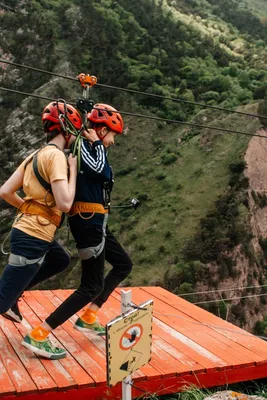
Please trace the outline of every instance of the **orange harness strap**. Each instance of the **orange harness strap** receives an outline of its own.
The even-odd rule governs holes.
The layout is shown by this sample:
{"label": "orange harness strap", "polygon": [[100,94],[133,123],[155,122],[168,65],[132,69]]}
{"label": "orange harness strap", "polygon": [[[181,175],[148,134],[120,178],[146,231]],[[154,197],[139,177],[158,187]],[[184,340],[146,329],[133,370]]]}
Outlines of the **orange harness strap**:
{"label": "orange harness strap", "polygon": [[74,202],[68,214],[70,217],[75,215],[79,213],[97,213],[104,214],[108,213],[108,210],[104,208],[104,206],[100,204],[96,203],[82,202]]}
{"label": "orange harness strap", "polygon": [[46,219],[52,223],[57,227],[59,227],[61,223],[61,216],[55,213],[52,209],[33,200],[26,200],[21,206],[18,211],[24,214],[27,214],[40,216]]}

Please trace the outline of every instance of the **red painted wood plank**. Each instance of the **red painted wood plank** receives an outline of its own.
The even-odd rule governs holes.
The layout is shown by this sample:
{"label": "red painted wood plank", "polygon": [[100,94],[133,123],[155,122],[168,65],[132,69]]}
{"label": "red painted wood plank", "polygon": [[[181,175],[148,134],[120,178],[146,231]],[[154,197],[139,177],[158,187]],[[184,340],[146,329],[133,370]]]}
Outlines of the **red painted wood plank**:
{"label": "red painted wood plank", "polygon": [[192,304],[160,287],[144,287],[140,288],[151,296],[152,292],[158,299],[168,304],[173,304],[173,307],[182,311],[186,314],[193,316],[196,321],[201,321],[205,320],[207,324],[213,325],[212,329],[217,332],[222,336],[226,337],[237,344],[236,346],[240,351],[240,352],[248,357],[253,357],[254,360],[258,362],[264,361],[267,357],[267,343],[261,339],[222,319],[197,306]]}
{"label": "red painted wood plank", "polygon": [[[132,397],[135,398],[139,397],[145,390],[147,398],[151,395],[163,395],[175,393],[184,390],[186,386],[194,386],[202,388],[207,388],[229,384],[249,380],[253,380],[266,377],[266,372],[267,364],[260,366],[251,366],[247,368],[233,369],[225,371],[224,370],[220,370],[198,374],[191,374],[184,376],[175,376],[163,379],[159,379],[145,380],[140,382],[136,385],[139,389],[135,387],[132,388]],[[90,399],[97,400],[121,400],[121,384],[118,384],[107,390],[104,386],[90,387],[77,390],[67,390],[62,397],[62,392],[53,392],[40,394],[36,393],[25,396],[21,394],[20,400],[78,400],[86,400]],[[17,396],[6,396],[4,400],[16,400]]]}
{"label": "red painted wood plank", "polygon": [[[194,342],[159,320],[154,316],[153,319],[153,338],[155,338],[155,335],[159,336],[164,344],[165,343],[169,346],[169,350],[175,355],[178,350],[181,354],[180,356],[176,355],[176,358],[180,360],[180,362],[184,363],[190,366],[187,371],[191,370],[192,371],[204,369],[211,369],[215,368],[215,361],[216,363],[216,370],[219,364],[221,368],[227,365],[227,364],[212,354],[205,350]],[[120,294],[115,291],[111,295],[118,300],[120,300]]]}
{"label": "red painted wood plank", "polygon": [[[158,377],[158,379],[161,375],[161,373],[150,365],[148,364],[146,365],[140,369],[142,374],[141,376],[143,379],[143,373],[147,379],[150,379],[150,377]],[[104,325],[108,322],[114,317],[110,318],[110,313],[108,310],[108,306],[107,308],[106,303],[103,307],[99,312],[100,322]],[[69,294],[73,291],[67,290],[63,290],[65,291],[59,290],[55,290],[57,291],[53,291],[55,295],[59,297],[62,302],[67,296],[68,298]],[[73,323],[74,323],[77,317],[78,316],[76,316],[71,319]],[[117,309],[115,314],[115,311],[112,315],[114,316],[117,315]],[[82,309],[78,314],[78,315],[82,313]],[[139,379],[139,375],[136,379],[137,380]],[[89,334],[83,334],[87,336]]]}
{"label": "red painted wood plank", "polygon": [[[229,339],[212,330],[212,329],[202,323],[196,325],[194,319],[183,313],[178,309],[170,306],[171,302],[167,303],[162,301],[153,295],[153,288],[152,288],[151,292],[146,292],[138,288],[134,288],[136,289],[133,294],[133,301],[138,303],[143,298],[145,293],[145,298],[149,298],[153,296],[154,302],[157,310],[155,314],[159,320],[164,322],[189,338],[227,363],[229,367],[233,367],[242,365],[246,365],[250,362],[253,364],[256,360],[253,361],[253,358],[248,358],[247,354],[244,356],[242,351],[241,351],[235,347],[235,343]],[[191,313],[194,316],[197,311],[198,307]]]}
{"label": "red painted wood plank", "polygon": [[[106,351],[105,342],[104,338],[99,337],[92,333],[85,333],[79,332],[73,329],[72,324],[74,324],[78,316],[75,315],[69,319],[69,321],[65,322],[64,327],[74,337],[76,341],[78,341],[85,351],[90,352],[92,357],[94,358],[101,367],[105,374],[105,382],[106,380]],[[62,290],[57,290],[52,292],[46,291],[44,293],[50,300],[53,304],[57,306],[68,297],[70,293]],[[135,376],[137,380],[144,379],[146,376],[142,373],[136,372]],[[102,355],[98,353],[100,349]]]}
{"label": "red painted wood plank", "polygon": [[[219,346],[221,347],[222,343],[228,346],[231,354],[240,361],[240,364],[247,363],[261,362],[265,360],[265,358],[244,347],[239,343],[233,341],[231,337],[224,335],[224,331],[219,329],[217,330],[210,326],[208,321],[203,318],[209,318],[211,314],[206,312],[201,319],[198,315],[201,309],[193,305],[193,309],[191,308],[192,304],[186,301],[184,301],[187,311],[184,315],[180,313],[181,309],[173,299],[167,303],[164,296],[159,298],[157,294],[159,290],[170,293],[159,287],[151,288],[140,288],[134,292],[143,298],[147,298],[146,295],[150,296],[155,293],[154,298],[156,298],[160,301],[173,307],[172,311],[172,315],[178,315],[177,322],[180,323],[182,322],[186,324],[190,321],[195,325],[195,330],[206,332],[209,337],[213,337],[214,339],[219,341]],[[214,326],[220,327],[222,322],[226,324],[230,330],[232,324],[229,324],[220,318],[212,315],[213,321],[217,322]],[[242,331],[242,338],[244,341],[244,335],[246,332]],[[185,313],[183,308],[182,313]],[[161,317],[159,315],[155,314],[156,316]]]}
{"label": "red painted wood plank", "polygon": [[[61,360],[68,371],[72,375],[73,379],[80,380],[79,376],[80,372],[84,376],[83,381],[86,384],[98,384],[105,381],[105,375],[100,367],[82,348],[63,327],[63,325],[57,328],[52,334],[59,340],[61,346],[67,349],[69,354],[66,358]],[[48,299],[48,298],[38,291],[30,291],[31,297],[30,303],[35,309],[41,319],[43,319],[51,312],[56,308],[53,305]],[[71,370],[65,363],[71,363],[72,365]],[[86,373],[87,377],[83,374],[87,371]]]}
{"label": "red painted wood plank", "polygon": [[[0,326],[15,352],[24,366],[30,376],[37,387],[38,391],[46,391],[50,390],[57,389],[57,386],[51,377],[47,372],[41,363],[38,359],[29,354],[29,351],[22,346],[21,345],[22,338],[26,335],[27,331],[25,327],[21,324],[16,324],[16,326],[10,321],[4,318],[0,318]],[[1,392],[1,385],[0,390]]]}
{"label": "red painted wood plank", "polygon": [[[63,390],[76,387],[77,383],[73,379],[66,369],[65,370],[64,365],[68,366],[68,359],[56,360],[51,360],[40,357],[38,357],[43,366],[53,379],[57,385],[58,390]],[[20,303],[20,308],[23,315],[25,319],[24,324],[29,332],[32,328],[32,327],[38,325],[41,321],[36,314],[32,309],[28,303],[32,302],[31,301],[31,296],[29,292],[24,292],[23,299]],[[30,350],[29,353],[32,357],[37,357]],[[56,341],[53,337],[53,341],[56,342]]]}
{"label": "red painted wood plank", "polygon": [[[180,376],[166,376],[161,379],[150,376],[150,380],[145,380],[138,382],[138,387],[151,393],[156,393],[160,395],[174,393],[180,390],[186,384],[193,384],[200,387],[210,387],[248,380],[258,379],[266,376],[267,364],[263,359],[259,365],[249,365],[243,368],[237,365],[235,369],[211,370],[209,369],[205,374],[198,371],[196,373]],[[79,390],[67,390],[64,394],[64,400],[84,400],[90,398],[96,400],[105,399],[110,400],[121,399],[121,384],[109,389],[103,385],[95,387],[82,388]],[[100,311],[100,322],[104,324],[104,319],[108,319],[109,315],[113,314],[112,318],[120,313],[119,300],[119,294],[115,293]],[[23,394],[20,396],[21,400],[61,400],[63,393],[58,392],[43,393],[41,394],[35,393],[25,396]],[[156,341],[160,339],[157,345],[164,342],[163,338],[159,335],[168,324],[163,321],[158,321],[160,323],[159,328],[154,336]],[[133,397],[139,396],[141,392],[134,388],[132,388]],[[142,288],[146,300],[152,297],[147,291],[146,293],[146,288]],[[141,292],[139,288],[129,288],[133,293],[133,300],[135,301],[134,295],[136,291]],[[164,304],[166,307],[174,303],[169,300],[164,299]],[[9,396],[4,399],[15,400],[15,396]],[[69,295],[71,292],[60,291],[62,297],[62,292]],[[240,342],[242,346],[242,335]],[[58,301],[55,295],[54,300]],[[169,329],[175,330],[169,326]],[[261,344],[266,342],[260,341]],[[49,394],[49,399],[46,398]],[[50,363],[52,361],[46,360]],[[159,319],[155,318],[156,321]],[[70,324],[69,320],[67,323]]]}
{"label": "red painted wood plank", "polygon": [[15,388],[17,393],[29,393],[36,392],[37,388],[33,381],[21,362],[12,348],[3,331],[0,328],[0,359],[11,380],[13,385]]}
{"label": "red painted wood plank", "polygon": [[[78,358],[82,360],[84,356],[87,358],[82,350],[72,338],[68,334],[62,327],[58,327],[54,333],[54,335],[64,347],[68,349],[69,354],[66,359],[62,360],[66,369],[72,377],[77,384],[79,388],[89,386],[94,386],[95,382],[93,378],[87,372],[88,364],[85,370],[76,359],[76,355],[78,355]],[[39,304],[34,303],[39,316],[41,318],[44,312],[44,308],[48,312],[52,312],[55,308],[40,291],[31,291],[31,294]],[[41,309],[40,304],[42,307]]]}
{"label": "red painted wood plank", "polygon": [[[12,382],[4,365],[0,358],[0,396],[9,395],[13,395],[11,394],[16,393],[16,390]],[[3,319],[0,315],[0,319],[2,320]]]}

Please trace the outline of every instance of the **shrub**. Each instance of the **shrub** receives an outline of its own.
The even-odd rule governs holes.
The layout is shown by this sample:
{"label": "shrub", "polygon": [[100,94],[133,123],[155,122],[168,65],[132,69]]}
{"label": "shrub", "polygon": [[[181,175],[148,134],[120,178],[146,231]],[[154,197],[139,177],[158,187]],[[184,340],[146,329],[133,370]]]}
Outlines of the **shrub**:
{"label": "shrub", "polygon": [[165,165],[169,165],[173,163],[177,160],[177,155],[173,153],[166,153],[161,156],[162,162]]}
{"label": "shrub", "polygon": [[164,173],[160,173],[156,174],[155,178],[158,180],[162,180],[166,178],[167,175]]}
{"label": "shrub", "polygon": [[267,238],[260,237],[259,240],[259,244],[263,252],[265,258],[267,258]]}

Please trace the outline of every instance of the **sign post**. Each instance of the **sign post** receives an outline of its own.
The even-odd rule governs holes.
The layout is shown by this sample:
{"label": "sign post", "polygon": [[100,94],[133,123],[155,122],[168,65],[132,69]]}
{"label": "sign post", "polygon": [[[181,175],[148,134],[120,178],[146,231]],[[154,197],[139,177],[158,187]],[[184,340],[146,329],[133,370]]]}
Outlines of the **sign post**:
{"label": "sign post", "polygon": [[132,295],[131,291],[121,291],[121,297],[122,303],[121,305],[122,315],[115,318],[106,325],[107,373],[107,382],[110,388],[117,383],[122,381],[122,400],[132,400],[131,389],[132,384],[131,375],[133,372],[149,362],[151,358],[152,334],[152,321],[153,301],[149,300],[137,306],[132,304]]}
{"label": "sign post", "polygon": [[[132,302],[132,293],[130,290],[126,292],[127,291],[122,290],[121,293],[121,313],[123,314],[131,310],[131,306],[130,305]],[[122,382],[122,400],[131,400],[132,398],[131,384],[132,380],[131,379],[131,375],[128,375]]]}

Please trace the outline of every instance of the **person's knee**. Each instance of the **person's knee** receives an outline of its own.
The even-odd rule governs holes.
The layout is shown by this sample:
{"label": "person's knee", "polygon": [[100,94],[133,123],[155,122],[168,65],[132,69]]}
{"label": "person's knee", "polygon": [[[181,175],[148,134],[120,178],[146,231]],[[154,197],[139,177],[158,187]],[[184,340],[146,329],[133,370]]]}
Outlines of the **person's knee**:
{"label": "person's knee", "polygon": [[122,272],[123,277],[126,278],[131,272],[133,267],[133,263],[131,259],[129,258],[125,264],[123,265]]}
{"label": "person's knee", "polygon": [[104,287],[104,282],[102,281],[98,281],[100,282],[95,282],[95,283],[89,286],[87,285],[81,285],[78,289],[78,291],[82,297],[86,298],[89,303],[91,301],[95,298],[103,291]]}
{"label": "person's knee", "polygon": [[63,261],[66,266],[68,266],[70,263],[71,259],[70,255],[66,252],[64,252]]}

